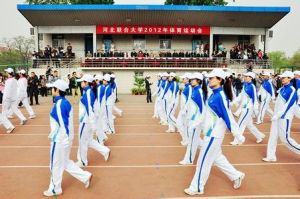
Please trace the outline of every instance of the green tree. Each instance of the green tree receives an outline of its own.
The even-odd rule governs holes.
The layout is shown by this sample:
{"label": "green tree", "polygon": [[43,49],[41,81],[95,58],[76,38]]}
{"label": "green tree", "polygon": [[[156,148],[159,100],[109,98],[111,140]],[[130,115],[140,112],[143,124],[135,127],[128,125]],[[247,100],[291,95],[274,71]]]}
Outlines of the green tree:
{"label": "green tree", "polygon": [[210,6],[219,5],[223,5],[221,6],[227,5],[227,2],[224,0],[166,0],[165,3],[165,5],[212,5]]}
{"label": "green tree", "polygon": [[275,71],[276,72],[280,72],[280,69],[286,67],[290,66],[290,62],[285,53],[281,51],[273,51],[275,52],[271,52],[268,54],[269,58],[272,62],[273,68]]}
{"label": "green tree", "polygon": [[12,49],[11,50],[2,52],[0,54],[0,65],[7,65],[14,64],[18,64],[22,63],[23,58],[21,54],[17,51]]}
{"label": "green tree", "polygon": [[294,53],[293,57],[291,58],[291,62],[293,66],[296,66],[296,68],[300,69],[300,48],[298,51]]}

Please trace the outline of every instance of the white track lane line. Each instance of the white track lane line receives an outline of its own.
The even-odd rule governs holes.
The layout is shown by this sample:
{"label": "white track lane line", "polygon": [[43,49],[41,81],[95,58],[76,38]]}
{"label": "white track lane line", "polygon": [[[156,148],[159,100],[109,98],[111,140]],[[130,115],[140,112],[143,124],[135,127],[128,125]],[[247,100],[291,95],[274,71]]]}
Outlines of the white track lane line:
{"label": "white track lane line", "polygon": [[246,199],[263,198],[269,198],[267,199],[276,198],[281,198],[279,199],[288,198],[292,198],[299,199],[300,197],[300,195],[243,195],[239,196],[217,196],[199,197],[180,197],[164,198],[167,199],[188,199],[186,198],[195,199]]}

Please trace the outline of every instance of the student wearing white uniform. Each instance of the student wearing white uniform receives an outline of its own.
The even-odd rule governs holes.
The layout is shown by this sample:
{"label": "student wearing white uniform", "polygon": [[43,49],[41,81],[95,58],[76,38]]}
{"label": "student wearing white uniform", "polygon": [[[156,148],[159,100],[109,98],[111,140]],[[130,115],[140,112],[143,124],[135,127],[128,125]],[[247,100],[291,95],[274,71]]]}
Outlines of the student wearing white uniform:
{"label": "student wearing white uniform", "polygon": [[192,87],[190,84],[189,79],[191,75],[192,74],[185,73],[182,77],[181,75],[182,82],[184,85],[184,87],[181,94],[180,105],[180,109],[176,122],[177,128],[178,126],[178,131],[179,131],[182,138],[181,144],[185,146],[188,144],[188,121],[187,117],[188,109],[188,105],[191,98],[192,91]]}
{"label": "student wearing white uniform", "polygon": [[219,69],[215,69],[208,75],[209,81],[209,85],[213,91],[207,102],[207,107],[203,117],[204,134],[205,134],[203,145],[202,145],[198,160],[195,174],[189,188],[185,189],[184,192],[189,195],[199,195],[204,194],[204,188],[208,179],[211,169],[213,165],[217,166],[233,183],[233,188],[236,189],[240,188],[242,181],[245,176],[245,174],[237,170],[231,165],[223,154],[221,146],[225,135],[226,127],[235,136],[239,138],[238,140],[243,141],[244,137],[239,133],[239,129],[235,121],[229,108],[229,100],[232,100],[232,94],[230,82],[225,82],[225,74],[223,70]]}
{"label": "student wearing white uniform", "polygon": [[260,99],[261,102],[259,112],[257,119],[257,123],[255,124],[259,124],[263,123],[263,121],[266,111],[272,118],[273,112],[269,106],[271,100],[275,100],[275,96],[274,89],[270,80],[270,78],[271,74],[268,72],[264,72],[262,73],[263,81],[259,90],[258,95]]}
{"label": "student wearing white uniform", "polygon": [[[244,74],[244,77],[245,81],[242,92],[237,98],[233,100],[232,104],[237,105],[235,104],[240,104],[241,108],[241,115],[240,115],[238,123],[240,131],[243,135],[246,127],[249,129],[250,133],[254,135],[256,139],[256,143],[260,143],[262,142],[265,135],[259,131],[253,123],[252,114],[257,115],[258,111],[258,103],[256,91],[256,88],[252,82],[256,75],[252,72],[248,72]],[[239,142],[235,139],[235,140],[230,143],[230,144],[235,145],[242,144]]]}
{"label": "student wearing white uniform", "polygon": [[165,93],[166,93],[169,86],[169,81],[167,80],[169,76],[169,74],[165,72],[165,73],[162,74],[162,78],[161,85],[160,93],[158,97],[158,112],[160,120],[160,124],[164,125],[168,125],[167,120],[167,115],[165,110],[166,110],[164,98]]}
{"label": "student wearing white uniform", "polygon": [[193,164],[196,155],[197,149],[201,146],[202,140],[200,136],[201,131],[201,127],[200,125],[202,121],[203,123],[203,115],[205,111],[205,103],[207,94],[207,90],[206,85],[203,81],[203,75],[200,73],[193,73],[190,78],[191,82],[192,90],[191,98],[187,106],[188,112],[186,118],[187,116],[188,122],[188,142],[186,152],[183,160],[179,162],[179,164],[186,165]]}
{"label": "student wearing white uniform", "polygon": [[172,72],[169,77],[169,88],[166,93],[165,96],[165,105],[167,117],[168,126],[169,126],[168,130],[165,132],[174,133],[176,132],[176,119],[174,115],[178,105],[178,101],[179,99],[178,95],[179,89],[179,85],[176,81],[176,74]]}
{"label": "student wearing white uniform", "polygon": [[294,74],[295,85],[294,85],[296,89],[297,95],[297,100],[296,105],[294,109],[294,113],[297,118],[300,118],[300,71],[295,71]]}
{"label": "student wearing white uniform", "polygon": [[120,116],[122,116],[123,111],[119,108],[117,107],[115,103],[116,103],[117,99],[117,85],[115,80],[116,78],[117,77],[113,74],[110,75],[111,79],[110,81],[112,90],[112,95],[113,111],[114,111]]}
{"label": "student wearing white uniform", "polygon": [[104,102],[105,112],[104,127],[106,134],[114,134],[116,133],[114,125],[113,113],[113,109],[114,101],[113,93],[110,82],[111,78],[109,74],[105,74],[103,78],[103,85],[105,86],[104,93]]}
{"label": "student wearing white uniform", "polygon": [[272,118],[271,130],[267,148],[267,157],[262,159],[263,161],[270,162],[277,162],[276,154],[277,142],[279,137],[282,143],[286,146],[292,151],[300,155],[300,146],[291,136],[291,129],[292,121],[294,114],[294,108],[296,105],[297,94],[295,89],[290,82],[294,75],[291,71],[286,71],[280,76],[283,86],[278,92],[278,96],[276,100],[274,110],[274,114]]}
{"label": "student wearing white uniform", "polygon": [[161,90],[161,86],[160,86],[162,81],[161,78],[161,73],[159,73],[158,75],[157,73],[157,78],[158,78],[156,86],[156,90],[155,91],[152,95],[153,97],[156,96],[155,100],[154,109],[154,113],[152,117],[153,118],[157,118],[157,119],[159,118],[158,109],[158,100],[159,102],[158,97],[159,95]]}
{"label": "student wearing white uniform", "polygon": [[18,83],[16,79],[14,77],[14,72],[12,68],[5,69],[8,75],[8,79],[5,82],[5,87],[3,91],[3,95],[2,112],[3,116],[7,117],[10,110],[11,109],[17,116],[20,120],[20,124],[23,125],[25,124],[26,120],[26,119],[22,113],[17,107],[19,102],[16,93],[18,89]]}
{"label": "student wearing white uniform", "polygon": [[47,86],[52,88],[52,94],[55,100],[54,105],[50,113],[50,131],[49,138],[51,139],[50,158],[50,169],[51,175],[50,182],[49,186],[47,190],[43,192],[43,195],[48,197],[53,196],[62,195],[62,190],[61,183],[62,185],[63,172],[66,171],[84,184],[87,189],[90,184],[92,178],[92,174],[88,171],[84,171],[71,160],[70,159],[70,155],[72,143],[74,137],[73,124],[73,112],[72,107],[68,100],[65,98],[66,92],[68,85],[65,81],[58,79],[52,84],[48,84]]}
{"label": "student wearing white uniform", "polygon": [[19,70],[20,78],[18,80],[18,92],[17,90],[18,96],[18,101],[22,103],[26,109],[29,114],[29,118],[32,119],[34,119],[36,116],[32,108],[29,104],[28,100],[28,96],[27,92],[28,82],[26,76],[26,72],[25,70],[21,70],[20,72]]}
{"label": "student wearing white uniform", "polygon": [[87,154],[89,146],[104,156],[105,161],[107,161],[109,156],[110,151],[107,147],[100,144],[93,138],[94,134],[96,131],[96,123],[94,109],[95,96],[91,88],[91,85],[93,81],[93,76],[86,74],[81,78],[76,81],[81,82],[81,86],[83,89],[83,95],[80,100],[79,105],[79,146],[78,150],[77,155],[78,162],[77,163],[80,167],[88,165]]}
{"label": "student wearing white uniform", "polygon": [[0,125],[3,124],[3,126],[7,129],[6,133],[12,133],[12,132],[15,128],[12,124],[7,118],[6,116],[2,115],[2,113],[0,113]]}

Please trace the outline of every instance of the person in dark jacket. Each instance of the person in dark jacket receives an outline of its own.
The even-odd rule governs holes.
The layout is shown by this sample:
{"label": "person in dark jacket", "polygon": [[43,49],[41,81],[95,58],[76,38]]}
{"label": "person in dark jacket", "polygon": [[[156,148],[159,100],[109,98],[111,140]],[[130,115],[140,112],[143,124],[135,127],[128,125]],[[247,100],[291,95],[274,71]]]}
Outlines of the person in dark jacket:
{"label": "person in dark jacket", "polygon": [[153,84],[148,80],[150,80],[150,76],[148,74],[145,79],[145,86],[147,94],[147,99],[146,97],[147,103],[152,103],[151,88],[150,86]]}
{"label": "person in dark jacket", "polygon": [[241,78],[241,74],[238,74],[237,78],[234,79],[234,85],[236,92],[236,96],[238,96],[241,92],[243,87],[243,83]]}
{"label": "person in dark jacket", "polygon": [[33,95],[35,98],[36,105],[39,105],[38,99],[39,89],[38,91],[39,80],[37,76],[34,72],[31,72],[31,75],[29,79],[28,78],[28,83],[30,99],[30,105],[33,105]]}

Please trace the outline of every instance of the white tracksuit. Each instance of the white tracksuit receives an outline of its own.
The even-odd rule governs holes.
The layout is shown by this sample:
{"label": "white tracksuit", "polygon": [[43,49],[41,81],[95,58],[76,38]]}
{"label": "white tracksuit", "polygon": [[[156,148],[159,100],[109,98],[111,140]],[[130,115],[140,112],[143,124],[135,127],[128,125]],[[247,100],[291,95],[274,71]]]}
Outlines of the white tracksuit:
{"label": "white tracksuit", "polygon": [[4,124],[3,125],[6,129],[10,129],[14,128],[14,127],[10,121],[9,121],[5,115],[2,115],[2,113],[0,113],[0,124]]}
{"label": "white tracksuit", "polygon": [[188,105],[191,98],[192,90],[192,88],[190,84],[188,83],[186,84],[185,84],[184,88],[181,94],[180,105],[180,110],[177,119],[176,124],[182,138],[182,142],[185,143],[189,142],[188,141],[188,121],[187,117],[188,109]]}
{"label": "white tracksuit", "polygon": [[84,89],[84,93],[82,97],[81,98],[79,105],[79,122],[80,120],[79,129],[79,146],[77,154],[77,158],[80,163],[84,166],[88,165],[87,155],[88,149],[88,147],[90,147],[97,151],[104,156],[106,154],[110,151],[107,147],[100,144],[94,139],[93,138],[94,132],[96,132],[96,124],[94,110],[93,106],[95,101],[95,97],[93,92],[91,88],[89,86],[85,88]]}
{"label": "white tracksuit", "polygon": [[105,132],[107,132],[116,133],[114,125],[113,112],[113,107],[114,103],[113,101],[114,99],[112,89],[110,85],[109,84],[105,86],[104,96],[104,102],[103,102],[105,106],[105,112],[104,116],[105,116],[104,122],[105,122],[104,128]]}
{"label": "white tracksuit", "polygon": [[160,94],[161,88],[160,84],[161,86],[161,81],[163,80],[158,80],[156,90],[152,95],[152,96],[156,96],[154,106],[154,114],[153,116],[154,118],[158,118],[159,117],[158,108],[159,105],[158,104],[159,100],[158,97]]}
{"label": "white tracksuit", "polygon": [[296,79],[295,82],[296,80],[296,85],[297,99],[296,106],[294,108],[294,113],[296,117],[300,119],[300,79]]}
{"label": "white tracksuit", "polygon": [[19,102],[17,97],[18,83],[16,79],[12,77],[9,77],[5,82],[5,87],[3,91],[2,113],[2,114],[7,117],[10,109],[15,113],[20,120],[21,121],[27,120],[26,119],[22,113],[17,107]]}
{"label": "white tracksuit", "polygon": [[28,85],[27,80],[25,77],[21,77],[20,79],[19,77],[18,84],[18,92],[17,90],[18,96],[18,101],[22,103],[26,109],[30,116],[36,115],[35,114],[32,108],[29,104],[28,100],[27,89]]}
{"label": "white tracksuit", "polygon": [[264,118],[266,111],[272,118],[273,112],[269,106],[270,102],[275,99],[274,89],[273,88],[272,84],[270,80],[264,80],[259,90],[258,95],[261,99],[261,102],[259,112],[257,119],[258,124],[259,123],[262,123]]}
{"label": "white tracksuit", "polygon": [[193,163],[193,162],[195,158],[198,147],[201,145],[202,141],[200,136],[201,130],[200,124],[203,122],[203,115],[205,111],[205,106],[204,95],[200,85],[197,86],[192,88],[191,100],[189,102],[187,106],[188,111],[187,115],[188,125],[188,143],[185,155],[184,156],[183,162],[188,163]]}
{"label": "white tracksuit", "polygon": [[164,97],[165,93],[166,93],[169,86],[169,81],[167,80],[162,80],[161,85],[160,93],[158,97],[158,112],[161,123],[167,123],[167,116],[166,105]]}
{"label": "white tracksuit", "polygon": [[222,87],[218,88],[219,89],[214,89],[212,94],[209,98],[207,102],[207,107],[205,110],[204,117],[203,126],[205,137],[200,152],[197,163],[196,171],[192,181],[190,185],[189,189],[198,192],[202,192],[209,176],[211,169],[213,165],[217,166],[231,181],[238,179],[242,174],[231,165],[223,154],[221,146],[223,141],[226,128],[228,129],[235,135],[239,134],[239,129],[229,108],[229,101],[225,95]]}
{"label": "white tracksuit", "polygon": [[[233,100],[232,104],[236,104],[241,103],[241,115],[240,115],[238,123],[241,134],[243,134],[244,133],[246,126],[250,131],[256,138],[257,139],[261,139],[265,137],[265,135],[259,131],[253,123],[252,115],[259,110],[258,109],[258,104],[257,99],[256,90],[255,86],[251,83],[244,83],[243,89],[241,93],[237,98]],[[236,138],[234,142],[237,142]]]}
{"label": "white tracksuit", "polygon": [[107,139],[104,128],[106,119],[105,118],[105,108],[106,110],[105,104],[105,102],[106,104],[104,95],[105,93],[105,86],[103,85],[98,85],[97,88],[97,95],[96,100],[94,106],[95,110],[96,124],[97,131],[96,129],[97,139],[97,141],[101,144],[103,144],[103,140]]}
{"label": "white tracksuit", "polygon": [[172,81],[171,83],[170,81],[170,86],[165,95],[165,104],[167,116],[167,121],[169,126],[169,130],[172,132],[175,132],[176,130],[176,119],[174,115],[178,105],[178,99],[179,86],[177,82],[176,81]]}
{"label": "white tracksuit", "polygon": [[297,97],[295,88],[290,84],[289,84],[282,87],[278,92],[278,96],[275,103],[274,111],[274,115],[272,118],[271,130],[267,150],[267,158],[270,159],[276,160],[276,150],[278,138],[279,137],[282,143],[283,143],[292,151],[300,155],[300,146],[295,140],[291,138],[290,132],[294,113],[293,113],[296,102]]}
{"label": "white tracksuit", "polygon": [[117,96],[117,86],[115,82],[111,85],[112,91],[112,99],[113,107],[112,107],[114,112],[116,112],[120,117],[122,114],[122,110],[115,105],[116,100]]}
{"label": "white tracksuit", "polygon": [[85,183],[90,179],[91,173],[87,171],[84,171],[71,160],[70,159],[70,154],[74,135],[73,126],[73,113],[71,105],[66,99],[66,98],[58,96],[59,97],[55,97],[55,103],[50,113],[50,124],[51,130],[49,136],[51,140],[50,157],[50,168],[51,176],[48,191],[54,193],[58,193],[62,192],[61,184],[64,170],[83,183]]}

